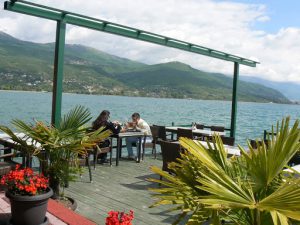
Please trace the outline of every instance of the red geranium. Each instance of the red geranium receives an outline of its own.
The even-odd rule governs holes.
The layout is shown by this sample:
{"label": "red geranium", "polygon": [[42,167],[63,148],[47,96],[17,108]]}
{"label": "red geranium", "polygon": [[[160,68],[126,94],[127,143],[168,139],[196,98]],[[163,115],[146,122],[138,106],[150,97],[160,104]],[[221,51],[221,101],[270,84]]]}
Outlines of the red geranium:
{"label": "red geranium", "polygon": [[19,163],[14,170],[10,171],[7,175],[4,175],[1,179],[1,184],[7,186],[9,191],[13,194],[18,195],[29,195],[31,196],[40,194],[45,192],[48,187],[48,178],[44,177],[43,175],[35,174],[31,168],[27,168],[21,169]]}
{"label": "red geranium", "polygon": [[114,211],[110,211],[108,214],[108,217],[106,219],[106,225],[132,225],[132,223],[131,223],[134,217],[134,213],[133,210],[129,210],[131,211],[127,214],[123,212]]}

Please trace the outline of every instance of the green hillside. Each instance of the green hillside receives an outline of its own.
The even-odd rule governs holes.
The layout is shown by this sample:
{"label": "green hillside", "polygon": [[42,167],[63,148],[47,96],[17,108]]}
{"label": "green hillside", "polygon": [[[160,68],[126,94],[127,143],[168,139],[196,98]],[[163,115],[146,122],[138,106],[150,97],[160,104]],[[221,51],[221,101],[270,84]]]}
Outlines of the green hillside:
{"label": "green hillside", "polygon": [[[141,95],[150,96],[160,96],[178,98],[193,98],[227,100],[231,100],[232,84],[232,78],[219,74],[208,73],[194,69],[188,65],[178,62],[172,62],[170,63],[160,64],[149,66],[133,72],[129,72],[116,75],[115,79],[135,89],[139,89]],[[244,101],[275,102],[285,102],[289,101],[279,92],[273,89],[257,84],[240,81],[238,90],[239,100]]]}
{"label": "green hillside", "polygon": [[[64,92],[119,95],[138,96],[164,97],[181,98],[210,99],[231,100],[232,78],[225,76],[221,74],[209,73],[197,70],[183,63],[175,62],[153,65],[148,65],[108,54],[92,48],[80,45],[66,45],[65,51]],[[21,90],[52,91],[52,86],[54,48],[54,44],[40,44],[22,41],[14,38],[0,31],[0,76],[1,78],[0,89],[9,90]],[[260,85],[241,81],[239,84],[239,100],[246,101],[289,103],[289,101],[279,92],[273,89]]]}

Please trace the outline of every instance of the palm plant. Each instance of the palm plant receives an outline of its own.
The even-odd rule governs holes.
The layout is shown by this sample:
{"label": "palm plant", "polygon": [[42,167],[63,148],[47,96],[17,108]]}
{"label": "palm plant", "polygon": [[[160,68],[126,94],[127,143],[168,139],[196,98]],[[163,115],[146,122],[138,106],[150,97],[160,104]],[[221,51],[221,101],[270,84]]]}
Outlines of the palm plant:
{"label": "palm plant", "polygon": [[[154,179],[150,180],[161,184],[160,188],[151,189],[158,200],[152,205],[175,205],[171,210],[181,210],[178,219],[172,224],[177,224],[185,218],[189,222],[185,224],[210,224],[219,225],[224,223],[228,224],[257,225],[280,225],[297,224],[296,221],[300,221],[300,179],[295,176],[295,171],[287,166],[288,162],[300,148],[300,133],[298,119],[290,129],[288,117],[282,121],[281,126],[277,125],[276,129],[277,135],[269,137],[267,145],[257,141],[258,149],[253,149],[248,141],[249,152],[239,145],[241,156],[228,158],[221,139],[216,135],[214,144],[209,144],[208,150],[200,143],[184,138],[180,138],[180,143],[186,151],[178,161],[168,165],[174,172],[174,176],[167,173],[156,167],[152,167],[152,171],[164,177],[163,180]],[[288,167],[289,171],[283,170]]]}
{"label": "palm plant", "polygon": [[[89,131],[85,125],[91,119],[89,110],[81,106],[77,106],[65,115],[57,127],[38,121],[33,124],[28,124],[20,120],[13,120],[12,123],[16,128],[19,131],[26,135],[20,139],[8,128],[1,125],[0,129],[10,135],[15,142],[19,144],[19,150],[26,153],[24,154],[31,157],[35,154],[39,158],[44,174],[50,178],[50,185],[53,189],[55,194],[59,195],[59,186],[65,186],[68,181],[73,177],[74,173],[78,172],[79,167],[78,162],[79,156],[83,156],[87,155],[87,150],[92,148],[99,142],[110,136],[110,131],[105,131],[101,128],[95,131]],[[34,144],[27,142],[23,140],[32,140]]]}

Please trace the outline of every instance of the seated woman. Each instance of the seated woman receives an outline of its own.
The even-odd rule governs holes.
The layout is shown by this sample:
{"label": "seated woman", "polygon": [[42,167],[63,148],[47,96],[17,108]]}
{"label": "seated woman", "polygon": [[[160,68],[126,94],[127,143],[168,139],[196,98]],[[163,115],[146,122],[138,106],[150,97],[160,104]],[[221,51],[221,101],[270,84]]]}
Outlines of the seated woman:
{"label": "seated woman", "polygon": [[[121,128],[121,127],[118,121],[111,122],[109,121],[110,113],[108,110],[103,110],[97,118],[92,124],[92,129],[95,130],[99,129],[101,127],[105,127],[103,131],[108,130],[112,130],[110,131],[114,134],[118,134],[120,132]],[[106,163],[108,162],[107,157],[107,153],[103,153],[99,155],[100,161],[101,164]],[[102,142],[98,145],[100,149],[101,148],[107,147],[110,145],[110,141],[108,139],[103,142]]]}

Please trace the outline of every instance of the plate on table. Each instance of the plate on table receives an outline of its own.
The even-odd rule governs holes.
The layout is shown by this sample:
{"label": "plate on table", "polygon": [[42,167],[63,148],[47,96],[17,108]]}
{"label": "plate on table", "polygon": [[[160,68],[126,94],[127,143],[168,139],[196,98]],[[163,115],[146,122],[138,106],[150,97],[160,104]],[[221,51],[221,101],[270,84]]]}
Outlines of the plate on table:
{"label": "plate on table", "polygon": [[136,132],[137,130],[133,128],[129,128],[125,131],[130,132]]}

